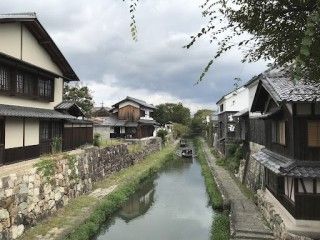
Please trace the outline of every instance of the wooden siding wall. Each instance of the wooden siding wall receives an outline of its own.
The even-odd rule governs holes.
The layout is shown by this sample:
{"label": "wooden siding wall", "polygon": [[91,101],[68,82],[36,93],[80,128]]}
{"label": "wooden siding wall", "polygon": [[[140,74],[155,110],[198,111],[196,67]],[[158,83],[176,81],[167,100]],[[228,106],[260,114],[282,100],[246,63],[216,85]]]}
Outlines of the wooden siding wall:
{"label": "wooden siding wall", "polygon": [[133,106],[127,105],[127,106],[120,108],[118,114],[118,118],[122,120],[135,121],[139,120],[140,116],[140,109]]}
{"label": "wooden siding wall", "polygon": [[40,157],[40,145],[32,145],[34,146],[29,146],[13,148],[5,149],[4,152],[4,164],[9,164],[24,160]]}
{"label": "wooden siding wall", "polygon": [[139,126],[137,129],[137,137],[140,138],[149,137],[153,136],[154,128],[154,126],[150,125],[146,125],[148,126]]}
{"label": "wooden siding wall", "polygon": [[255,118],[251,118],[249,121],[249,125],[250,131],[249,137],[250,141],[261,145],[265,145],[266,128],[264,120]]}
{"label": "wooden siding wall", "polygon": [[70,150],[75,149],[83,145],[88,144],[92,144],[93,140],[93,128],[92,126],[90,127],[68,127],[63,129],[63,150]]}
{"label": "wooden siding wall", "polygon": [[[271,150],[272,151],[281,155],[289,158],[293,158],[293,124],[292,117],[288,111],[287,110],[283,110],[281,114],[276,116],[271,119],[265,120],[265,144],[266,148]],[[285,140],[286,144],[284,145],[274,142],[272,135],[272,126],[273,122],[277,122],[278,121],[285,121]]]}
{"label": "wooden siding wall", "polygon": [[320,120],[318,116],[318,118],[314,117],[297,117],[299,116],[295,117],[293,121],[294,133],[294,137],[295,141],[294,142],[294,158],[298,160],[319,161],[320,161],[320,148],[318,147],[309,147],[308,144],[308,120],[316,120],[314,119]]}

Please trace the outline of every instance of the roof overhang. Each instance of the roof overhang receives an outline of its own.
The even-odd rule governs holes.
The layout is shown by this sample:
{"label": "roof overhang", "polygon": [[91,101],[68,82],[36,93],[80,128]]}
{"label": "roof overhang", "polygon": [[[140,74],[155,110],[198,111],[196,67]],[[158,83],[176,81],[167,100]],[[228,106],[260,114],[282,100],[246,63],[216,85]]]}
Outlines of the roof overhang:
{"label": "roof overhang", "polygon": [[73,116],[80,117],[84,117],[85,115],[81,108],[74,102],[70,101],[66,101],[62,102],[55,107],[55,111],[56,110],[63,113],[67,113]]}
{"label": "roof overhang", "polygon": [[0,24],[16,22],[23,24],[34,36],[42,47],[45,49],[50,56],[53,62],[58,66],[62,73],[65,80],[70,81],[79,81],[78,77],[70,65],[55,43],[45,29],[41,24],[37,18],[35,13],[28,13],[26,14],[8,14],[0,15]]}
{"label": "roof overhang", "polygon": [[68,114],[66,114],[59,112],[55,110],[26,107],[20,106],[8,105],[0,104],[0,116],[11,117],[18,117],[33,118],[54,119],[75,119],[75,117]]}

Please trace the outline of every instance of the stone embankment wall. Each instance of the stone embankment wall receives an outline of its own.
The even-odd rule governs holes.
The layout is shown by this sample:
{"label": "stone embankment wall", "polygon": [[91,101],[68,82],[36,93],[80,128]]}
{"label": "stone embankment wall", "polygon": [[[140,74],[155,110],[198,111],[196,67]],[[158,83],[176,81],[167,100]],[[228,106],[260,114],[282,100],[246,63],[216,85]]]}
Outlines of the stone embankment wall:
{"label": "stone embankment wall", "polygon": [[268,223],[276,238],[276,239],[295,240],[313,240],[310,238],[302,236],[298,236],[288,232],[286,225],[283,220],[279,213],[277,211],[275,207],[271,202],[266,200],[265,194],[265,190],[258,190],[257,195],[257,203],[258,207],[266,220]]}
{"label": "stone embankment wall", "polygon": [[252,158],[252,154],[253,154],[261,150],[264,146],[251,142],[250,143],[250,153],[248,158],[246,159],[241,160],[239,170],[239,172],[237,176],[241,182],[247,186],[249,188],[254,191],[256,191],[261,188],[263,184],[264,174],[264,169],[262,165],[254,159]]}
{"label": "stone embankment wall", "polygon": [[[43,162],[43,170],[39,172],[39,167],[34,167],[22,174],[12,174],[0,179],[0,239],[15,239],[21,235],[27,227],[34,225],[40,220],[55,212],[59,208],[67,204],[69,200],[91,191],[93,186],[93,183],[106,177],[113,173],[130,166],[152,153],[161,149],[161,138],[148,138],[142,142],[143,147],[138,152],[130,153],[126,144],[101,148],[91,147],[80,151],[75,156],[63,154],[52,161]],[[135,143],[140,145],[140,142]]]}

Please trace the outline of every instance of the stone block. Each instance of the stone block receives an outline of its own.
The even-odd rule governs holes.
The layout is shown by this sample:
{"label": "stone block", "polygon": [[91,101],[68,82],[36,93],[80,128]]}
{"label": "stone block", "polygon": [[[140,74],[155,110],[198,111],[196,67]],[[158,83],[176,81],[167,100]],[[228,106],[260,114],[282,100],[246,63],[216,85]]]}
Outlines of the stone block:
{"label": "stone block", "polygon": [[1,208],[0,209],[0,221],[1,221],[5,220],[9,218],[9,214],[8,210]]}
{"label": "stone block", "polygon": [[12,239],[16,239],[22,235],[24,231],[24,225],[20,224],[22,225],[15,225],[11,227],[11,233]]}

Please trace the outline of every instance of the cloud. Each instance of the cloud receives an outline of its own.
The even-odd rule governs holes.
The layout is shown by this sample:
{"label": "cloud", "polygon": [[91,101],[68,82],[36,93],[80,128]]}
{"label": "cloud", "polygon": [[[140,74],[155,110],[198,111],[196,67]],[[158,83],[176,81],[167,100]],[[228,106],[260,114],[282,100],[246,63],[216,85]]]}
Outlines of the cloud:
{"label": "cloud", "polygon": [[233,87],[233,78],[238,77],[243,78],[243,83],[266,68],[266,63],[262,62],[247,64],[241,64],[241,53],[237,50],[233,50],[215,62],[203,82],[194,86],[203,69],[214,54],[216,46],[209,44],[208,39],[204,38],[188,50],[181,48],[189,41],[192,34],[205,25],[206,21],[201,15],[199,5],[201,1],[187,0],[163,0],[159,1],[149,0],[140,1],[136,14],[138,29],[138,42],[132,41],[129,28],[130,18],[128,3],[117,0],[93,0],[89,1],[81,0],[46,0],[45,2],[36,0],[1,0],[0,7],[3,12],[18,12],[33,11],[37,12],[39,19],[65,55],[81,79],[83,85],[88,85],[93,91],[94,98],[98,105],[102,101],[109,105],[128,95],[144,99],[149,102],[155,104],[166,102],[182,102],[194,111],[203,107],[214,108],[217,100]]}

